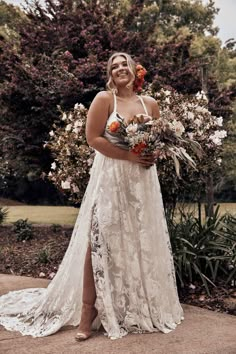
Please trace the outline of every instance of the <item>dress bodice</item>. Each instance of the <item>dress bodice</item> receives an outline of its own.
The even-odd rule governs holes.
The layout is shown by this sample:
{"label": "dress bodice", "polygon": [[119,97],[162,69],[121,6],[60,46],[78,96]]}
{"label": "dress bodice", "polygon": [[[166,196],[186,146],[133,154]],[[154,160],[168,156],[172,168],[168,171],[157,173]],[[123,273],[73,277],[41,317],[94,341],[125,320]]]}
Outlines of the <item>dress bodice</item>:
{"label": "dress bodice", "polygon": [[[118,128],[117,132],[111,132],[109,128],[112,123],[115,122],[124,123],[124,119],[117,111],[117,98],[115,93],[113,93],[114,103],[114,108],[106,123],[106,125],[103,136],[109,141],[113,144],[123,149],[128,150],[129,148],[127,143]],[[145,104],[142,97],[141,96],[137,96],[140,100],[144,109],[145,114],[148,115],[148,112]]]}

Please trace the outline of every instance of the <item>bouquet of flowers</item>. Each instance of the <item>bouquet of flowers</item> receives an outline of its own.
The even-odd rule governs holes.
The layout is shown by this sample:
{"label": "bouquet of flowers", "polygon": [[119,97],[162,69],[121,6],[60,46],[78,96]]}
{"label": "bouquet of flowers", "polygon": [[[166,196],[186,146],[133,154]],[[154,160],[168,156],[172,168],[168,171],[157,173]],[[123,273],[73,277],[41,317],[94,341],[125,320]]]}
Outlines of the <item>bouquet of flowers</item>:
{"label": "bouquet of flowers", "polygon": [[196,141],[184,138],[182,137],[185,130],[183,124],[175,119],[168,119],[164,117],[161,117],[157,119],[143,114],[136,115],[126,123],[122,122],[119,122],[119,129],[130,149],[133,153],[142,155],[153,154],[159,157],[157,159],[168,159],[172,157],[177,175],[180,176],[179,169],[180,171],[180,166],[179,159],[194,168],[196,168],[196,163],[192,158],[187,150],[191,150],[191,154],[195,153],[199,158],[201,154],[201,146]]}

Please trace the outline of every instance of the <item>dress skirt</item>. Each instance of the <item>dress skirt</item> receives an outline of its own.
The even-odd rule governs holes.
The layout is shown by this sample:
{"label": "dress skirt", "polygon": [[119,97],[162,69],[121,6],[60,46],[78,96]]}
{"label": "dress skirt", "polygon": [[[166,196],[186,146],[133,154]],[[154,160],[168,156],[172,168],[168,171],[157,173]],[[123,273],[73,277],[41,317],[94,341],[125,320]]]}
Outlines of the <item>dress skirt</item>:
{"label": "dress skirt", "polygon": [[19,331],[24,335],[39,337],[50,335],[67,325],[77,326],[80,321],[82,304],[83,270],[86,252],[90,242],[92,250],[92,263],[97,297],[95,306],[98,310],[98,316],[95,326],[102,324],[108,336],[113,339],[119,338],[131,332],[139,333],[160,331],[166,333],[174,329],[183,320],[183,311],[178,298],[172,252],[169,238],[156,166],[147,169],[137,164],[131,162],[109,158],[97,152],[91,171],[90,180],[83,199],[68,248],[56,275],[46,289],[29,289],[14,291],[0,297],[0,324],[9,330]]}

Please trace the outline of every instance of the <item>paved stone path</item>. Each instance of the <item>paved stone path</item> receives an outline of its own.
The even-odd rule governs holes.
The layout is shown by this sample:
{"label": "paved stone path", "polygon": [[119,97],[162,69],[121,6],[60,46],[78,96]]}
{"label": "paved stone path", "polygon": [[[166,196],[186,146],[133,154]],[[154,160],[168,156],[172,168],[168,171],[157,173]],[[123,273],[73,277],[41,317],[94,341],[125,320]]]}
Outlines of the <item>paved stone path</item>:
{"label": "paved stone path", "polygon": [[[76,332],[76,328],[69,328],[60,331],[54,335],[42,338],[34,338],[27,336],[23,336],[19,333],[6,331],[3,327],[0,327],[0,354],[39,354],[43,353],[58,354],[72,354],[76,353],[81,354],[165,354],[236,354],[236,317],[211,311],[188,305],[183,305],[185,316],[185,320],[178,326],[176,330],[168,334],[157,333],[153,334],[131,334],[121,339],[113,341],[108,339],[100,332],[95,333],[93,337],[87,341],[79,343],[74,340]],[[0,275],[0,295],[10,290],[20,289],[28,287],[47,287],[48,280],[8,275]]]}

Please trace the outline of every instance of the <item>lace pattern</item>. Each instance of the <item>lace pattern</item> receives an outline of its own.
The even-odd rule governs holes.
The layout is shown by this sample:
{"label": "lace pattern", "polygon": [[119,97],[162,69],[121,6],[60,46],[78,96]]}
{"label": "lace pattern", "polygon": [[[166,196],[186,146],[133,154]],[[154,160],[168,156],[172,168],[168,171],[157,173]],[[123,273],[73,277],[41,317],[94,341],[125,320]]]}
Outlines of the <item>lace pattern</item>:
{"label": "lace pattern", "polygon": [[140,333],[161,331],[167,333],[175,328],[183,318],[183,311],[178,298],[172,254],[156,167],[145,169],[138,164],[109,158],[97,152],[91,172],[90,180],[86,191],[67,251],[56,275],[49,285],[47,289],[29,289],[14,291],[0,297],[0,324],[11,330],[19,331],[23,334],[35,337],[42,337],[54,333],[64,326],[69,325],[78,325],[80,321],[82,301],[83,267],[89,241],[92,247],[92,261],[97,297],[96,304],[100,320],[110,338],[119,338],[130,332]]}

